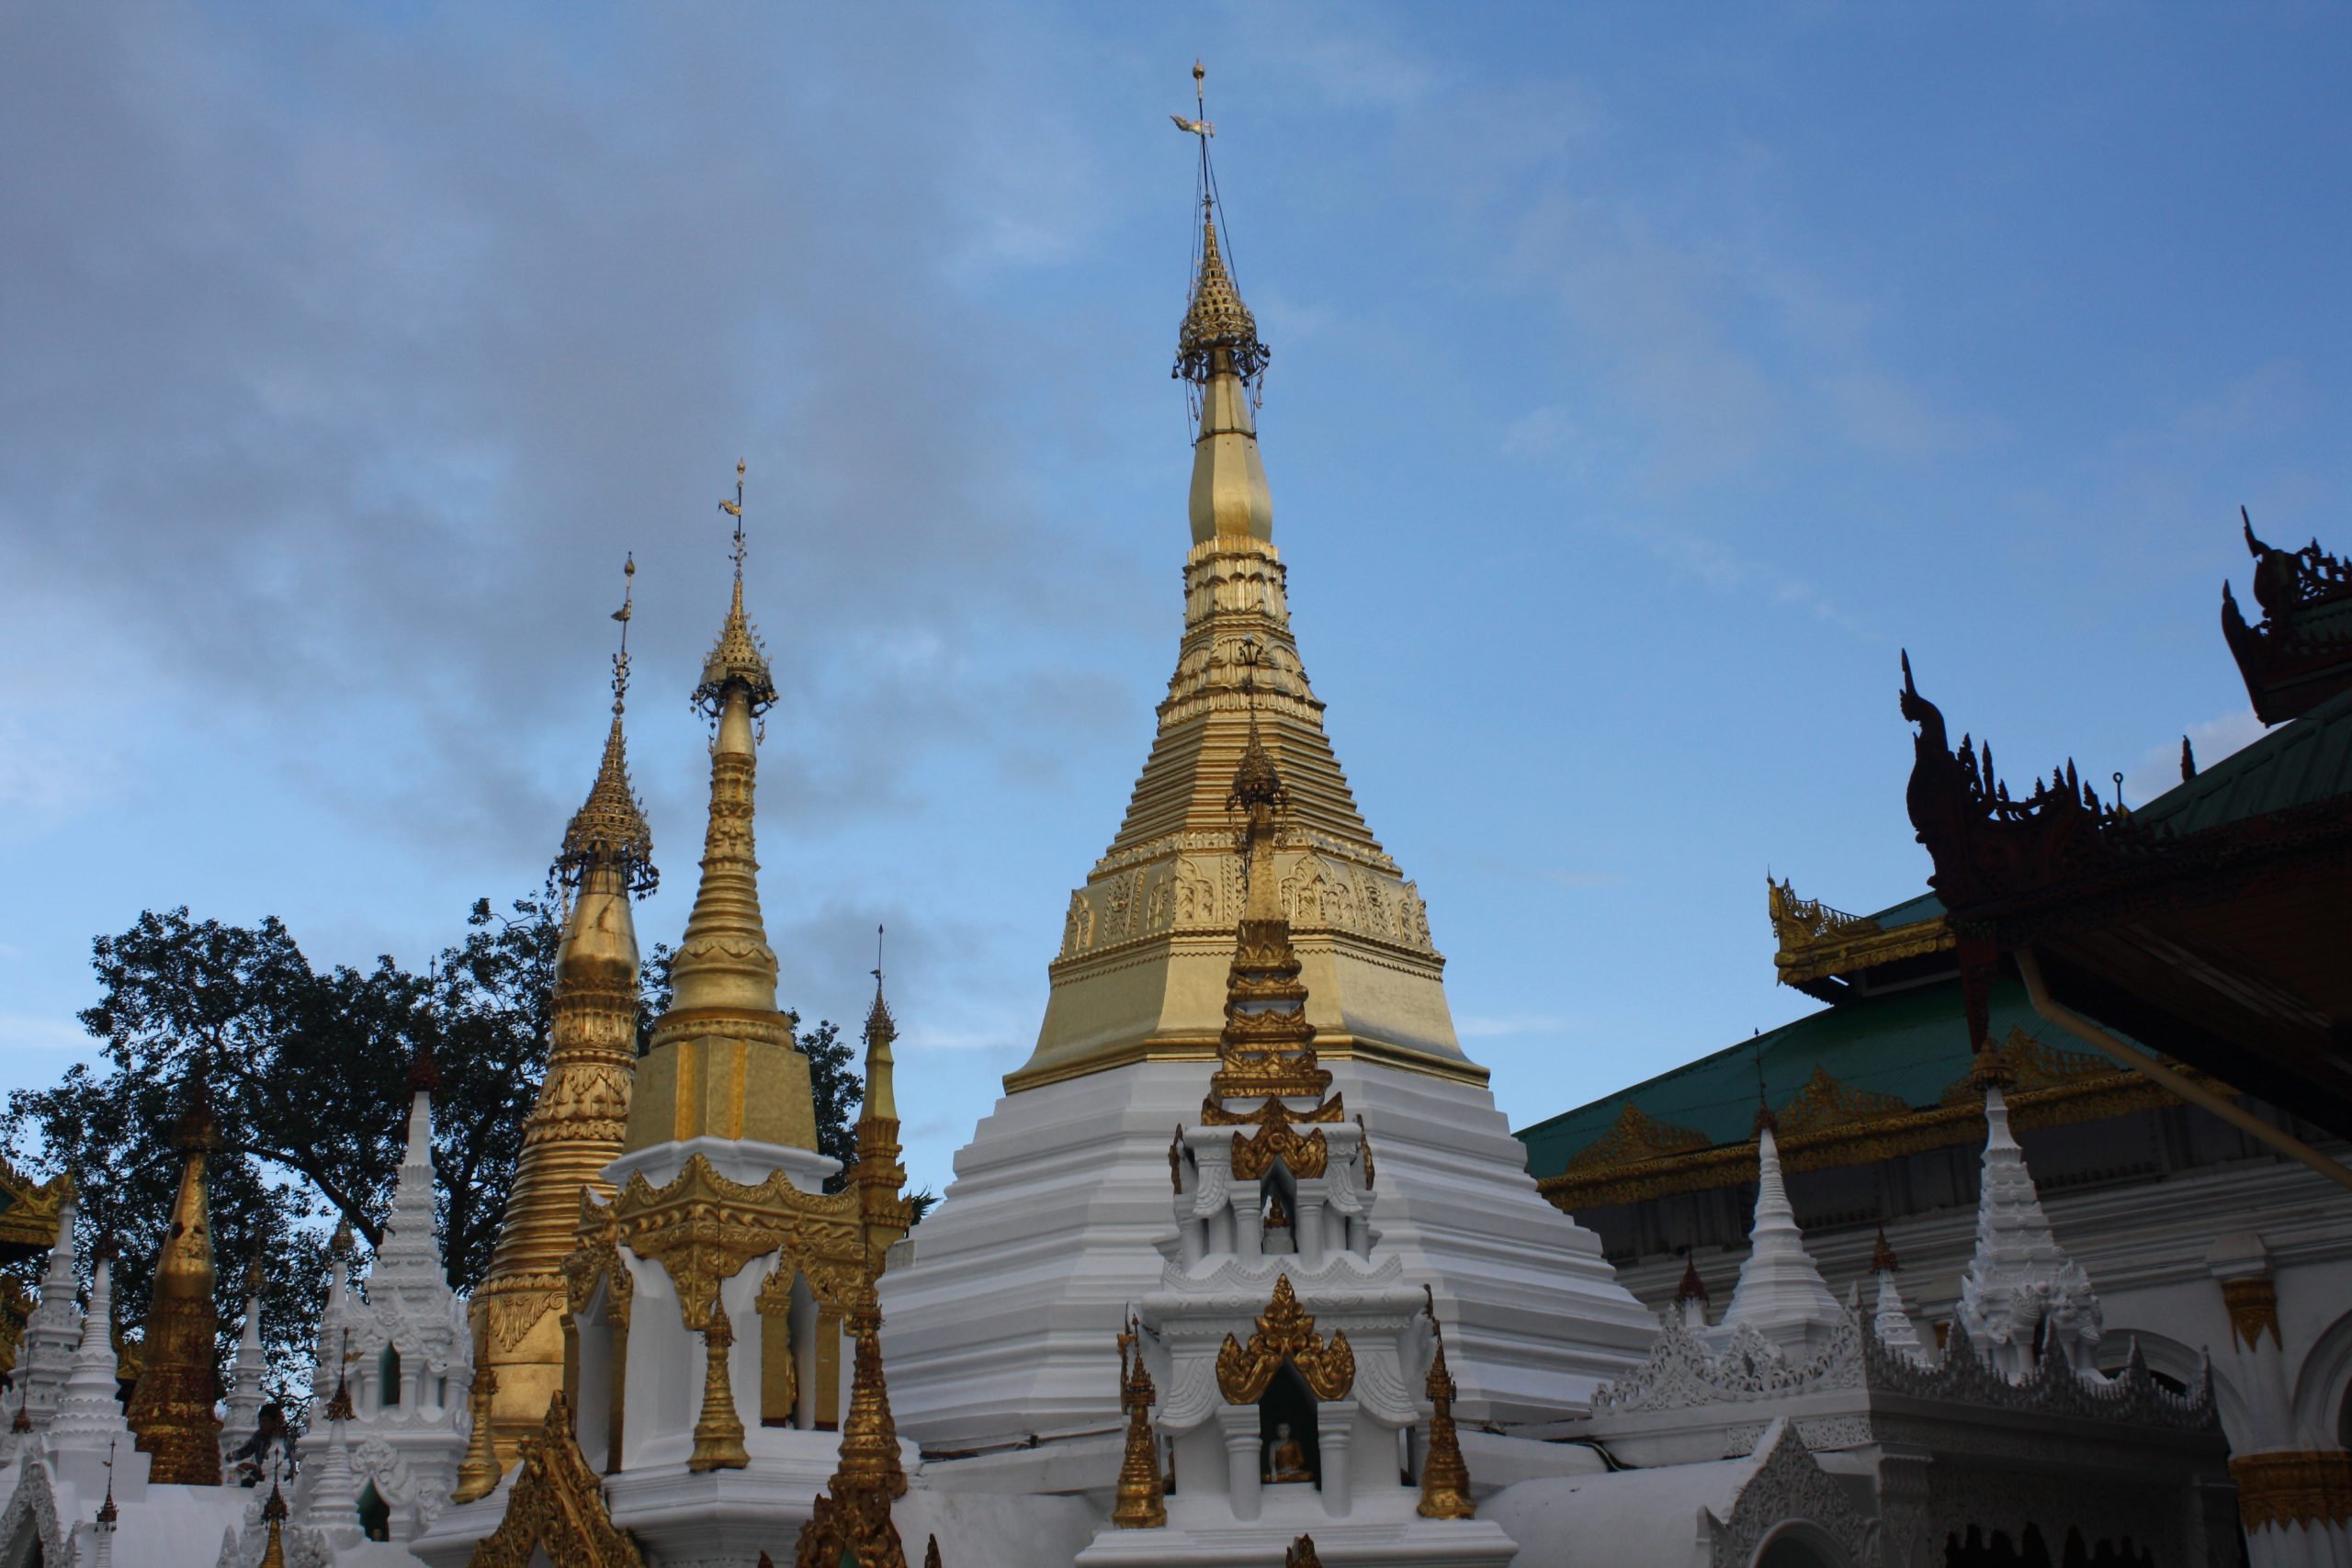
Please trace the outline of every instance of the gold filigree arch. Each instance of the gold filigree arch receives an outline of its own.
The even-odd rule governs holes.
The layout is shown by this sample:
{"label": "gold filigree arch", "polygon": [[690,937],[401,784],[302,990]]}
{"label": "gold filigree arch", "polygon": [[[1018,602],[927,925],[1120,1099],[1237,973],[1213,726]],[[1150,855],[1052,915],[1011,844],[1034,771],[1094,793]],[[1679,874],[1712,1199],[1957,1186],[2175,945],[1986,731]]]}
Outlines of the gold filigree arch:
{"label": "gold filigree arch", "polygon": [[1351,1387],[1355,1370],[1353,1355],[1344,1331],[1335,1331],[1328,1344],[1315,1329],[1315,1319],[1301,1306],[1287,1274],[1279,1275],[1267,1312],[1256,1319],[1256,1329],[1246,1345],[1228,1333],[1217,1355],[1216,1372],[1220,1391],[1228,1404],[1253,1404],[1261,1397],[1284,1361],[1294,1365],[1320,1401],[1344,1399]]}
{"label": "gold filigree arch", "polygon": [[560,1392],[550,1401],[542,1429],[521,1439],[521,1469],[508,1495],[506,1512],[497,1529],[476,1546],[468,1568],[530,1568],[535,1551],[543,1551],[553,1568],[644,1568],[644,1560],[632,1538],[613,1524],[597,1479],[573,1438],[570,1404]]}

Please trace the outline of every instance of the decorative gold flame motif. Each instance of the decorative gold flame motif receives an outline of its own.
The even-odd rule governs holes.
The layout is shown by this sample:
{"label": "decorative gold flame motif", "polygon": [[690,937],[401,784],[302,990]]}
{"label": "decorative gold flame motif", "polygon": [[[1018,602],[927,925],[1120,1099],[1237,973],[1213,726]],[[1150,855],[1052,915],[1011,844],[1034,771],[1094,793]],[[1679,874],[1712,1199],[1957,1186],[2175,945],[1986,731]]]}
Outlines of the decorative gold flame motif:
{"label": "decorative gold flame motif", "polygon": [[1219,1352],[1216,1368],[1220,1392],[1228,1404],[1252,1404],[1261,1397],[1284,1361],[1293,1365],[1321,1401],[1344,1399],[1352,1386],[1355,1369],[1353,1354],[1344,1331],[1335,1331],[1328,1344],[1315,1329],[1315,1319],[1304,1311],[1287,1274],[1279,1275],[1267,1312],[1256,1318],[1256,1328],[1246,1346],[1228,1333]]}
{"label": "decorative gold flame motif", "polygon": [[558,1568],[644,1568],[644,1559],[630,1538],[614,1526],[604,1500],[600,1482],[576,1444],[571,1403],[559,1392],[550,1401],[539,1429],[523,1439],[518,1473],[498,1529],[476,1545],[468,1568],[530,1568],[538,1553]]}

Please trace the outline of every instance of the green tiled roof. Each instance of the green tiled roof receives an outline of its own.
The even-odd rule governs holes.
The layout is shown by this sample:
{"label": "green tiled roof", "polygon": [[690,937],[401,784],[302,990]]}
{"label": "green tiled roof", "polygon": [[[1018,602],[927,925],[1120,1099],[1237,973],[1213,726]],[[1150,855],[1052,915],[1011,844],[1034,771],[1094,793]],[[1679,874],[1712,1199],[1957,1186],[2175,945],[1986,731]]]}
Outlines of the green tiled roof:
{"label": "green tiled roof", "polygon": [[1946,908],[1939,897],[1931,892],[1926,892],[1868,917],[1883,929],[1891,930],[1932,919],[1946,913]]}
{"label": "green tiled roof", "polygon": [[[1560,1173],[1572,1156],[1610,1130],[1629,1100],[1654,1120],[1696,1130],[1718,1145],[1740,1143],[1751,1136],[1758,1100],[1757,1059],[1760,1051],[1766,1099],[1777,1109],[1792,1099],[1818,1067],[1854,1089],[1898,1097],[1916,1108],[1937,1106],[1946,1087],[1966,1075],[1973,1064],[1962,996],[1957,979],[1832,1006],[1592,1103],[1523,1129],[1516,1134],[1528,1145],[1528,1168],[1538,1179]],[[2005,979],[1995,986],[1991,1004],[1991,1038],[2002,1041],[2015,1027],[2049,1046],[2078,1053],[2094,1053],[2097,1047],[2040,1018],[2018,983]]]}
{"label": "green tiled roof", "polygon": [[2352,691],[2346,691],[2283,725],[2152,801],[2132,815],[2143,826],[2166,826],[2184,834],[2222,826],[2276,811],[2352,793]]}

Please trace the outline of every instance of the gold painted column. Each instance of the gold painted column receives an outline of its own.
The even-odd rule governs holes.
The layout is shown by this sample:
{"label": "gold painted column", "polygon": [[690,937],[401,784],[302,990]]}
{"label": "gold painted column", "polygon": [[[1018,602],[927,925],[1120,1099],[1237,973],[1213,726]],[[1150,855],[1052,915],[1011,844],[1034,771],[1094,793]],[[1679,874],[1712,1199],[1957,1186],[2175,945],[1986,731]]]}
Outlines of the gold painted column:
{"label": "gold painted column", "polygon": [[2230,1472],[2238,1487],[2240,1517],[2252,1568],[2296,1568],[2313,1561],[2352,1561],[2352,1451],[2306,1447],[2295,1424],[2279,1323],[2278,1285],[2266,1247],[2258,1235],[2238,1235],[2218,1238],[2207,1255],[2208,1269],[2218,1283],[2229,1324],[2228,1359],[2241,1393],[2248,1430],[2233,1436]]}

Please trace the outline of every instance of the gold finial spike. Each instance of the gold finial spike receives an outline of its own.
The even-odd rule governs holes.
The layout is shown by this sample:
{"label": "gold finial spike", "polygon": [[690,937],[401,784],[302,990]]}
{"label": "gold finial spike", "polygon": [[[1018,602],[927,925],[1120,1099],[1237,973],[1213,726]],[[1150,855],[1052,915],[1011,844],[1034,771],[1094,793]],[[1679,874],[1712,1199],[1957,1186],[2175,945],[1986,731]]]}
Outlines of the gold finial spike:
{"label": "gold finial spike", "polygon": [[734,1337],[723,1303],[714,1299],[708,1323],[703,1332],[706,1349],[706,1378],[702,1411],[694,1429],[694,1447],[686,1464],[690,1472],[702,1472],[718,1469],[746,1469],[750,1459],[744,1444],[745,1429],[735,1406],[727,1359]]}
{"label": "gold finial spike", "polygon": [[1127,1327],[1116,1337],[1121,1359],[1120,1401],[1126,1416],[1125,1444],[1111,1519],[1114,1527],[1124,1529],[1159,1528],[1167,1524],[1164,1482],[1159,1467],[1150,1410],[1156,1403],[1156,1389],[1143,1360],[1140,1321],[1130,1313]]}
{"label": "gold finial spike", "polygon": [[1426,1307],[1435,1348],[1424,1391],[1432,1404],[1429,1447],[1420,1479],[1420,1496],[1416,1511],[1421,1517],[1442,1519],[1464,1519],[1475,1516],[1475,1506],[1470,1497],[1471,1482],[1461,1450],[1452,1407],[1457,1390],[1445,1363],[1442,1326],[1434,1311],[1433,1292],[1424,1284]]}
{"label": "gold finial spike", "polygon": [[1180,130],[1202,138],[1204,152],[1206,139],[1215,134],[1215,125],[1205,118],[1204,101],[1204,69],[1197,58],[1193,68],[1196,96],[1196,116],[1189,119],[1180,115],[1170,115],[1171,119]]}

